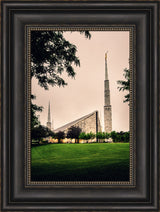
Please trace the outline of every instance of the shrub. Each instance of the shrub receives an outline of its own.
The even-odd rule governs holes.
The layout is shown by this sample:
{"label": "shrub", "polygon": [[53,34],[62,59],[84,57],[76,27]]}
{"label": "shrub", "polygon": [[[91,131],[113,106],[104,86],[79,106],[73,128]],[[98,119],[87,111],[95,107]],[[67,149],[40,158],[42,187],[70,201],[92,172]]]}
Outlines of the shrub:
{"label": "shrub", "polygon": [[62,131],[60,131],[55,134],[55,138],[59,139],[58,140],[58,143],[61,143],[61,139],[64,139],[65,137],[65,133]]}
{"label": "shrub", "polygon": [[78,144],[79,142],[79,138],[81,131],[82,131],[80,127],[77,127],[73,126],[68,129],[67,138],[71,138],[71,139],[75,138],[77,141]]}
{"label": "shrub", "polygon": [[93,133],[92,132],[88,133],[82,132],[81,134],[80,132],[79,139],[83,139],[88,141],[87,142],[89,141],[87,140],[94,139],[96,135]]}

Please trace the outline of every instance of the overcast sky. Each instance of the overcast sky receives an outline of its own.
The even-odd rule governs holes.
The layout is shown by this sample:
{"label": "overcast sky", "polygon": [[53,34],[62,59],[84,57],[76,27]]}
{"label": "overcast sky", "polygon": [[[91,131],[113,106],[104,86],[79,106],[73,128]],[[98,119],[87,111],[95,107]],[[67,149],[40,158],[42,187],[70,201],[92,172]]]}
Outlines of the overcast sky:
{"label": "overcast sky", "polygon": [[64,35],[66,39],[77,46],[77,55],[80,60],[80,67],[76,67],[75,70],[76,74],[75,79],[71,78],[64,74],[63,76],[69,85],[62,87],[52,87],[50,86],[48,92],[39,86],[36,80],[32,80],[32,94],[36,94],[36,100],[33,101],[38,105],[44,107],[43,112],[39,113],[40,117],[40,121],[42,125],[46,125],[48,112],[48,106],[49,100],[51,105],[51,118],[53,122],[53,128],[55,129],[64,125],[65,124],[75,120],[98,109],[102,126],[104,123],[103,119],[104,117],[104,89],[105,67],[105,52],[108,51],[108,73],[110,84],[110,89],[112,112],[112,130],[119,131],[129,131],[129,108],[128,103],[123,103],[125,92],[119,92],[117,82],[117,80],[124,79],[123,72],[124,68],[129,68],[129,32],[121,31],[91,31],[91,39],[86,39],[86,37],[78,32],[65,32]]}

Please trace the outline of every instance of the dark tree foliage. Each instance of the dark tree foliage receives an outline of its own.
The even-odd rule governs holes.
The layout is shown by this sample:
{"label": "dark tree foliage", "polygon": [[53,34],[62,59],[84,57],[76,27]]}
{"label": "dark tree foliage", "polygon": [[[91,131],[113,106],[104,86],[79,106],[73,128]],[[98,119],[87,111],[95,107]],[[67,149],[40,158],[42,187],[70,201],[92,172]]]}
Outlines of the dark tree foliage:
{"label": "dark tree foliage", "polygon": [[[36,111],[42,111],[43,107],[40,107],[35,104],[32,104],[31,102],[31,129],[32,129],[36,126],[40,125],[40,123],[37,116],[36,115]],[[31,99],[35,99],[36,97],[33,95],[31,95]]]}
{"label": "dark tree foliage", "polygon": [[44,138],[51,136],[54,136],[54,134],[51,130],[44,126],[40,125],[36,127],[35,127],[32,129],[31,138],[32,139],[40,141]]}
{"label": "dark tree foliage", "polygon": [[77,139],[77,143],[79,141],[79,137],[81,132],[82,132],[82,129],[79,127],[73,126],[69,128],[67,134],[67,138],[69,138],[73,139],[73,138]]}
{"label": "dark tree foliage", "polygon": [[130,86],[130,70],[128,69],[124,69],[124,74],[123,75],[125,78],[125,80],[121,80],[117,81],[117,83],[122,86],[118,87],[119,91],[126,91],[124,90],[128,91],[128,95],[127,93],[124,97],[125,97],[125,100],[122,102],[129,102],[130,96],[129,92]]}
{"label": "dark tree foliage", "polygon": [[114,131],[112,131],[110,135],[112,136],[110,137],[114,140],[112,141],[115,142],[117,141],[117,133]]}
{"label": "dark tree foliage", "polygon": [[56,133],[54,137],[58,139],[58,143],[61,143],[61,139],[64,139],[65,137],[65,133],[62,131],[60,131]]}
{"label": "dark tree foliage", "polygon": [[[63,31],[32,31],[31,36],[31,77],[35,77],[38,81],[39,85],[45,89],[48,89],[48,85],[52,85],[53,86],[57,85],[59,86],[63,86],[67,84],[63,78],[61,76],[62,72],[66,72],[70,78],[75,76],[74,66],[80,66],[80,61],[78,57],[76,55],[77,49],[75,45],[70,43],[71,42],[67,41],[63,35]],[[91,35],[90,35],[89,31],[81,31],[80,33],[85,35],[85,37],[90,39]]]}
{"label": "dark tree foliage", "polygon": [[113,142],[129,142],[129,132],[124,132],[122,131],[118,132],[112,131],[110,135],[113,140]]}
{"label": "dark tree foliage", "polygon": [[110,138],[110,133],[105,132],[105,138],[108,139]]}
{"label": "dark tree foliage", "polygon": [[[65,81],[61,76],[63,72],[67,72],[68,76],[74,78],[76,73],[75,74],[74,66],[80,66],[80,59],[76,56],[77,50],[76,46],[65,39],[63,35],[63,31],[32,31],[31,34],[31,77],[35,77],[38,81],[38,84],[45,89],[48,89],[48,85],[55,86],[64,86],[68,84]],[[38,124],[38,120],[36,116],[36,111],[42,111],[38,109],[43,107],[36,107],[32,103],[31,108],[32,112],[31,113],[32,128]],[[91,34],[87,31],[80,31],[80,34],[84,34],[86,38],[91,38]]]}
{"label": "dark tree foliage", "polygon": [[125,132],[124,137],[124,142],[129,142],[130,134],[129,132]]}
{"label": "dark tree foliage", "polygon": [[81,132],[82,131],[80,127],[77,127],[73,126],[68,129],[67,138],[77,138],[75,139],[79,138],[79,136]]}

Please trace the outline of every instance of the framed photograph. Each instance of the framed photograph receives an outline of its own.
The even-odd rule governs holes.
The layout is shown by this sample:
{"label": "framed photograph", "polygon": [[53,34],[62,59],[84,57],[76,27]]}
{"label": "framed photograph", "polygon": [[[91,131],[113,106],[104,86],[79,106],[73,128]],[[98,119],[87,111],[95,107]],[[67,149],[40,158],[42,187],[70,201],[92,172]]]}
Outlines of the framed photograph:
{"label": "framed photograph", "polygon": [[158,47],[159,39],[158,35],[159,25],[158,14],[159,2],[127,2],[115,1],[111,2],[69,1],[49,1],[26,1],[2,1],[2,61],[1,90],[2,102],[1,113],[2,117],[1,156],[2,161],[1,166],[1,207],[2,211],[33,211],[37,210],[46,211],[118,211],[125,211],[159,210],[158,165],[158,146],[159,116],[158,93],[159,89],[158,76]]}
{"label": "framed photograph", "polygon": [[[133,103],[129,99],[129,93],[132,97],[132,84],[130,87],[130,68],[132,76],[133,51],[131,51],[134,40],[134,27],[127,28],[117,27],[71,28],[69,32],[67,28],[27,28],[29,38],[28,42],[30,46],[28,55],[31,55],[28,68],[31,78],[31,103],[31,138],[32,142],[27,147],[28,155],[31,155],[31,163],[28,163],[28,173],[30,172],[31,179],[27,178],[34,183],[44,183],[54,181],[61,183],[64,181],[69,181],[66,183],[90,183],[95,180],[98,183],[112,183],[116,184],[133,182],[134,175],[132,169],[134,165],[133,157],[133,150],[134,142],[132,137],[129,143],[129,128],[132,128],[133,120],[129,122],[129,108],[132,108]],[[130,117],[132,117],[132,110],[130,110]]]}

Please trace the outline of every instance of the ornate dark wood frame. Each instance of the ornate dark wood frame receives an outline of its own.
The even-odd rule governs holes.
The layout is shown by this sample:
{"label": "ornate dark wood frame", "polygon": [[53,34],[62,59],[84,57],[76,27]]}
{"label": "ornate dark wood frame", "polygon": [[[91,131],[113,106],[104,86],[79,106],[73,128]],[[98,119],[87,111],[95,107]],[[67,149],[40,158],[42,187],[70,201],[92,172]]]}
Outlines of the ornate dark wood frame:
{"label": "ornate dark wood frame", "polygon": [[[1,207],[2,211],[11,211],[23,210],[33,211],[40,210],[45,211],[49,210],[70,211],[86,211],[95,210],[108,211],[119,210],[123,211],[136,210],[150,210],[148,211],[158,210],[158,125],[158,59],[158,2],[132,2],[82,1],[73,1],[69,2],[65,1],[58,2],[50,1],[27,2],[23,1],[2,1],[2,73],[1,77],[2,85],[2,105],[1,112],[2,120],[1,153],[1,177],[2,181],[1,186]],[[136,151],[133,152],[136,157],[136,184],[132,187],[121,185],[88,184],[84,185],[43,185],[26,187],[25,176],[25,144],[24,142],[28,131],[24,121],[28,115],[26,107],[26,85],[27,79],[24,69],[26,67],[25,30],[26,25],[41,25],[73,26],[77,25],[90,27],[94,26],[117,25],[132,25],[136,26],[136,44],[134,47],[136,51],[136,63],[134,69],[136,73],[136,80],[135,84],[136,96],[135,109],[136,107]]]}

